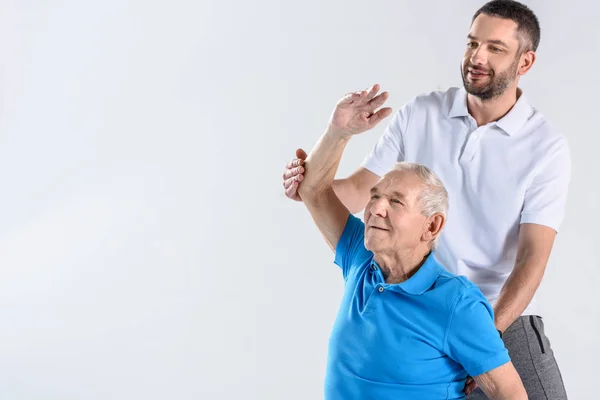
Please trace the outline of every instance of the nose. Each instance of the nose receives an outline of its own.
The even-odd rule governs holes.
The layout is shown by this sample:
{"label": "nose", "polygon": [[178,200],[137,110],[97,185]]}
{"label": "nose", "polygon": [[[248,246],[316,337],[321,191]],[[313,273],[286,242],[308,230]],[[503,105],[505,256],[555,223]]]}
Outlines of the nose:
{"label": "nose", "polygon": [[472,65],[482,66],[486,64],[487,61],[485,51],[482,47],[483,46],[479,46],[476,48],[471,50],[471,52],[469,60]]}
{"label": "nose", "polygon": [[370,213],[373,215],[383,218],[385,218],[387,214],[387,210],[386,205],[387,200],[385,198],[381,197],[381,198],[374,200],[371,204],[370,209]]}

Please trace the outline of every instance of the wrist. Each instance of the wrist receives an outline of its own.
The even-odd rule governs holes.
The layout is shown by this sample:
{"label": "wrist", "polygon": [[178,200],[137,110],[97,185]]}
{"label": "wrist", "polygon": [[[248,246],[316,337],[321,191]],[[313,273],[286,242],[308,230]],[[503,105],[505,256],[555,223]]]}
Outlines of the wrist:
{"label": "wrist", "polygon": [[349,141],[352,135],[352,134],[348,133],[343,130],[339,129],[337,129],[329,125],[326,130],[325,133],[326,136],[331,138],[332,139],[345,142]]}

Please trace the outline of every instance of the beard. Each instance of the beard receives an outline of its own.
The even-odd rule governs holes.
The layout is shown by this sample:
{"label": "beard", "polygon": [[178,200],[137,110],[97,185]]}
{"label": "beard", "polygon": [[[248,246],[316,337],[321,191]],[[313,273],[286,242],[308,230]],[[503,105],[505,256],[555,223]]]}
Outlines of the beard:
{"label": "beard", "polygon": [[497,74],[493,69],[487,70],[489,82],[482,86],[467,80],[468,69],[471,68],[477,70],[482,70],[468,63],[461,67],[461,73],[464,87],[467,92],[468,93],[481,99],[482,100],[489,100],[498,97],[503,94],[516,78],[516,74],[518,67],[519,57],[516,58],[512,65],[504,71]]}

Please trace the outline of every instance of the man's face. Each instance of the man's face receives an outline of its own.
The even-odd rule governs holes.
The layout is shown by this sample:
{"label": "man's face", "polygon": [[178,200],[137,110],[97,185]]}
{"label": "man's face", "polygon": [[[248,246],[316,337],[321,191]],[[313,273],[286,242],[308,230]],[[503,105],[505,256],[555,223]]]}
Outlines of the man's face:
{"label": "man's face", "polygon": [[514,21],[480,14],[473,23],[467,38],[467,43],[461,67],[463,83],[467,92],[484,100],[488,100],[500,96],[505,90],[513,85],[517,77],[520,59],[520,45],[517,35],[517,25]]}
{"label": "man's face", "polygon": [[392,171],[387,174],[372,188],[370,201],[365,208],[365,247],[370,251],[382,253],[393,253],[410,251],[414,249],[421,243],[421,239],[426,230],[427,218],[423,215],[419,201],[419,197],[423,184],[414,173],[403,171]]}

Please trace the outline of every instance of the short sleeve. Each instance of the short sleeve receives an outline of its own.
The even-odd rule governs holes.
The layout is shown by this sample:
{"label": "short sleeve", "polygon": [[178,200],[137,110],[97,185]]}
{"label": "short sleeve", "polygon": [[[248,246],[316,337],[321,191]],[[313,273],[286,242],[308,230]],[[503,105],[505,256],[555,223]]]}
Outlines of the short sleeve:
{"label": "short sleeve", "polygon": [[408,125],[408,120],[410,112],[411,103],[406,103],[394,116],[385,129],[381,137],[371,150],[362,163],[363,167],[379,176],[381,176],[390,171],[396,162],[403,161],[405,156],[404,150],[403,135]]}
{"label": "short sleeve", "polygon": [[367,250],[364,245],[364,223],[358,218],[351,214],[349,216],[343,232],[336,247],[334,263],[341,267],[343,274],[344,280],[347,278],[348,274],[352,267],[358,265],[360,261],[371,256],[372,253]]}
{"label": "short sleeve", "polygon": [[525,194],[524,205],[521,215],[521,223],[531,223],[543,225],[550,227],[558,232],[564,217],[571,172],[571,160],[569,147],[565,139],[561,144],[554,152],[541,168],[532,181]]}
{"label": "short sleeve", "polygon": [[487,372],[509,362],[510,358],[507,350],[494,324],[493,310],[477,286],[473,285],[464,291],[455,304],[446,335],[445,346],[445,351],[448,356],[463,366],[470,376],[476,376]]}

